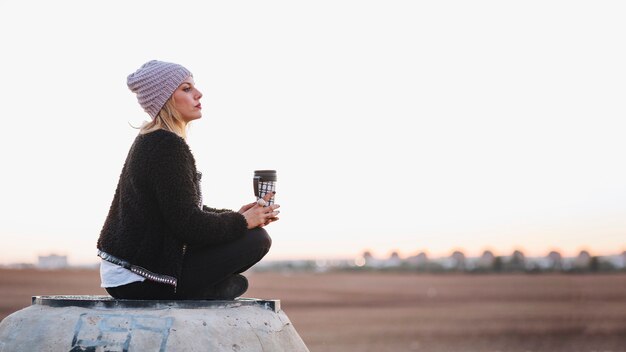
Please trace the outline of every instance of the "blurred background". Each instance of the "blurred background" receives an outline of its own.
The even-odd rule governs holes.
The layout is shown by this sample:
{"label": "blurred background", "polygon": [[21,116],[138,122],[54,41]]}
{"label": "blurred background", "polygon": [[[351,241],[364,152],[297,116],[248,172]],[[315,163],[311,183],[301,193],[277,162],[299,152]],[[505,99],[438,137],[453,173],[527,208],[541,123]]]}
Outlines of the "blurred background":
{"label": "blurred background", "polygon": [[[98,292],[95,244],[112,199],[124,159],[140,125],[147,118],[126,86],[126,76],[151,59],[180,63],[191,70],[203,97],[203,118],[191,125],[188,140],[203,176],[204,201],[208,206],[235,209],[253,200],[252,177],[254,169],[278,170],[277,202],[281,205],[281,220],[267,228],[275,243],[267,258],[251,275],[259,290],[251,294],[274,295],[295,309],[342,305],[361,294],[368,296],[357,307],[391,303],[391,309],[443,297],[452,302],[515,300],[501,307],[486,307],[476,321],[491,322],[515,332],[501,346],[467,336],[482,336],[463,323],[445,336],[456,336],[459,345],[432,345],[442,330],[407,329],[403,338],[384,340],[391,332],[374,328],[365,335],[375,340],[333,338],[318,332],[326,313],[316,317],[295,313],[303,326],[302,336],[318,350],[380,350],[453,350],[466,340],[477,350],[569,350],[557,336],[568,336],[572,346],[581,341],[592,341],[588,348],[623,346],[626,319],[623,315],[597,315],[599,311],[618,312],[624,307],[626,231],[626,167],[623,163],[626,83],[626,5],[619,1],[345,1],[112,1],[104,3],[77,1],[0,1],[2,47],[0,95],[6,117],[0,147],[2,178],[0,185],[0,264],[4,267],[1,293],[10,313],[39,291],[22,281],[26,271],[36,276],[42,268],[85,274],[91,286],[60,285],[59,290]],[[549,319],[524,304],[545,298],[564,303]],[[505,325],[502,321],[525,321],[520,312],[527,312],[531,323],[553,321],[545,330],[526,330],[527,325]],[[297,290],[296,282],[314,292],[316,286],[331,299],[319,302]],[[517,297],[496,287],[529,287],[529,296]],[[570,308],[583,306],[591,301],[595,307],[573,317]],[[385,325],[423,319],[422,311]],[[405,282],[409,287],[406,299],[392,303]],[[365,320],[364,309],[339,315]],[[460,305],[449,312],[471,311],[470,306]],[[11,281],[16,268],[28,268]],[[362,345],[336,344],[356,340]]]}
{"label": "blurred background", "polygon": [[570,257],[584,250],[596,255],[620,254],[626,247],[624,235],[626,228],[626,166],[620,162],[624,148],[626,59],[624,9],[622,2],[558,1],[527,2],[493,1],[320,1],[296,4],[288,1],[188,2],[147,1],[96,3],[61,1],[0,2],[3,55],[1,94],[7,118],[0,146],[3,169],[0,204],[2,212],[0,262],[34,262],[40,254],[67,255],[71,264],[95,263],[95,243],[111,201],[125,157],[141,123],[147,118],[126,86],[126,76],[150,59],[178,62],[189,68],[203,94],[203,118],[191,126],[189,140],[203,178],[204,201],[210,206],[236,209],[253,198],[251,180],[254,169],[279,170],[278,201],[283,207],[281,221],[270,228],[275,241],[269,259],[355,259],[364,249],[384,258],[396,250],[405,257],[425,251],[432,256],[446,256],[458,249],[477,257],[486,249],[504,255],[519,249],[530,256],[543,256],[555,249]]}

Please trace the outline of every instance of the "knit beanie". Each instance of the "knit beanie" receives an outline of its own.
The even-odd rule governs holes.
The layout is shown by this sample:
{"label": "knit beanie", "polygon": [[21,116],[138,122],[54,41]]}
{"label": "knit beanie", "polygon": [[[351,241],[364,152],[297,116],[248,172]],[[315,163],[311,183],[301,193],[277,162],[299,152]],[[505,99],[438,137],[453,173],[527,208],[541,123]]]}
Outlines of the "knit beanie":
{"label": "knit beanie", "polygon": [[127,77],[127,84],[129,89],[136,94],[139,103],[145,111],[154,119],[174,92],[183,81],[191,75],[190,71],[178,64],[155,60],[151,60],[141,66],[138,70]]}

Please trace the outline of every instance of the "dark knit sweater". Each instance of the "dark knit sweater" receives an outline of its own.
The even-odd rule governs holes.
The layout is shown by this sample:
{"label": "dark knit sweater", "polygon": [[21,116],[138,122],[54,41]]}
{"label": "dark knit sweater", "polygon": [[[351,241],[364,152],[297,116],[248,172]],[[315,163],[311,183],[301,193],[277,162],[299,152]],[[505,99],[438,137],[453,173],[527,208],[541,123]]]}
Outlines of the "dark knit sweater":
{"label": "dark knit sweater", "polygon": [[217,210],[201,205],[200,182],[201,175],[196,171],[195,160],[185,140],[172,132],[162,130],[158,130],[147,134],[138,135],[131,147],[121,173],[118,185],[107,217],[97,243],[98,249],[159,274],[163,274],[179,278],[181,273],[185,246],[210,246],[228,242],[241,236],[246,232],[247,223],[242,214],[228,210]]}

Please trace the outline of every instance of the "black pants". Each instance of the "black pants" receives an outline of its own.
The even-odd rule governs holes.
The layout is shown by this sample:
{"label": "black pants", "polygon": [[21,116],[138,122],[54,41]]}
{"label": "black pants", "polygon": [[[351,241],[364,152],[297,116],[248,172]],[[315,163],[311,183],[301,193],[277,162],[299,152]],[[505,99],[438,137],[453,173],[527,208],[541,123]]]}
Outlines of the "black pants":
{"label": "black pants", "polygon": [[184,258],[182,274],[178,281],[178,285],[175,291],[173,286],[146,280],[142,282],[136,282],[116,287],[106,288],[107,292],[115,298],[132,299],[198,299],[209,298],[202,295],[216,284],[232,275],[244,272],[262,259],[268,252],[271,246],[271,239],[266,231],[261,228],[250,229],[243,237],[236,240],[222,245],[197,248],[189,247]]}

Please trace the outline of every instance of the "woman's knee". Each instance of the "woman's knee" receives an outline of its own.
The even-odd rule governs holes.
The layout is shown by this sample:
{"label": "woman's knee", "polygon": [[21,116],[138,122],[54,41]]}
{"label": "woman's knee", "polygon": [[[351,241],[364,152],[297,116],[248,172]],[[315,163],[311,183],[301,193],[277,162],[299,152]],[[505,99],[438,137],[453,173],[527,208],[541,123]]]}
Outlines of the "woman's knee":
{"label": "woman's knee", "polygon": [[272,244],[272,240],[271,238],[265,229],[258,227],[257,228],[249,229],[246,237],[250,240],[254,242],[255,246],[261,248],[265,248],[269,250]]}

